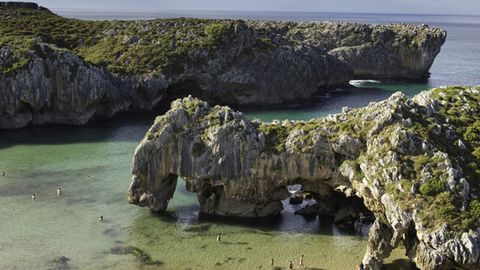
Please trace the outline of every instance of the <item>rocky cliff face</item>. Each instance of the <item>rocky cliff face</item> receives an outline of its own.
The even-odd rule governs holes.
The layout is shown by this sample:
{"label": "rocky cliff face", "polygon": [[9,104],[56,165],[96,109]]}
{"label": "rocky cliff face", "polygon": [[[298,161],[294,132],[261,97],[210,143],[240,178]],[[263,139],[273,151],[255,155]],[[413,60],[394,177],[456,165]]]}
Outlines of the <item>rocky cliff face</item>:
{"label": "rocky cliff face", "polygon": [[386,100],[358,109],[345,108],[343,113],[309,121],[290,121],[266,123],[253,122],[227,107],[210,107],[207,103],[191,97],[174,101],[170,110],[164,115],[158,117],[135,152],[133,167],[133,179],[127,195],[129,202],[158,211],[165,210],[174,193],[178,176],[186,181],[188,190],[196,192],[203,212],[216,215],[251,217],[259,217],[279,214],[282,208],[280,201],[288,197],[287,185],[302,184],[302,191],[314,194],[319,198],[335,189],[362,199],[366,207],[374,213],[376,219],[370,231],[367,251],[363,261],[368,269],[380,269],[382,262],[399,243],[403,243],[411,260],[422,269],[478,269],[480,249],[479,227],[480,209],[479,193],[480,127],[480,88],[458,88],[436,89],[422,93],[410,100],[398,92]]}
{"label": "rocky cliff face", "polygon": [[[0,75],[0,91],[4,90],[0,99],[0,128],[17,128],[29,125],[56,124],[72,124],[79,125],[87,123],[92,118],[109,118],[117,112],[131,109],[150,110],[165,94],[165,89],[167,82],[161,78],[141,78],[133,76],[123,77],[113,75],[103,69],[87,64],[76,55],[68,51],[59,49],[43,43],[35,45],[35,51],[29,52],[30,56],[28,67],[17,71],[10,76]],[[0,49],[0,61],[3,54],[3,61],[8,61],[8,57],[12,55],[10,47],[6,46]]]}
{"label": "rocky cliff face", "polygon": [[160,101],[190,94],[213,103],[237,105],[257,105],[294,104],[310,98],[317,93],[348,84],[349,80],[356,78],[420,79],[428,77],[428,71],[446,37],[445,31],[424,26],[400,25],[387,25],[383,26],[328,22],[298,23],[218,20],[176,19],[144,21],[83,21],[63,18],[33,4],[19,5],[0,5],[0,123],[0,128],[12,128],[49,123],[82,124],[95,117],[101,118],[108,117],[119,111],[132,110],[149,110]]}
{"label": "rocky cliff face", "polygon": [[373,25],[339,22],[314,22],[292,23],[268,22],[249,22],[261,35],[281,43],[294,44],[298,46],[310,46],[324,48],[328,53],[346,64],[353,72],[353,78],[358,79],[362,78],[393,79],[424,79],[429,77],[429,70],[446,37],[446,32],[440,29],[432,29],[425,25],[418,26],[405,24]]}

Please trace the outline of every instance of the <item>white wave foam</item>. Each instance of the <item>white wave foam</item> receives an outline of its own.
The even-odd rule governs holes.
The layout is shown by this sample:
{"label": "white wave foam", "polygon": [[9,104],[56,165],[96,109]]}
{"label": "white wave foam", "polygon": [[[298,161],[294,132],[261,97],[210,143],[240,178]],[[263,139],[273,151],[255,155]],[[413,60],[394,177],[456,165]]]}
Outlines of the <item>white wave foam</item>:
{"label": "white wave foam", "polygon": [[380,81],[376,80],[351,80],[350,79],[349,84],[356,87],[359,87],[363,85],[368,83],[373,84],[377,84],[381,83]]}

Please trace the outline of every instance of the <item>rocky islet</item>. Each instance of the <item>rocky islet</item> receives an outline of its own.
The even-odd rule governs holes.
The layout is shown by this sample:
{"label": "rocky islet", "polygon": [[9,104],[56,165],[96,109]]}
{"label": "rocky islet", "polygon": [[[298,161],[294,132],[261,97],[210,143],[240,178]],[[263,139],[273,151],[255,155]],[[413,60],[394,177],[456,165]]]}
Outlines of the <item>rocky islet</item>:
{"label": "rocky islet", "polygon": [[429,76],[429,70],[446,37],[446,32],[440,29],[405,24],[375,25],[335,22],[306,22],[302,23],[229,20],[206,20],[185,18],[129,21],[86,21],[61,17],[35,4],[1,3],[0,11],[0,129],[25,127],[29,125],[60,124],[82,125],[93,119],[108,118],[121,111],[149,111],[158,104],[191,94],[214,104],[241,105],[293,105],[317,95],[348,84],[349,80],[357,78],[422,80]]}
{"label": "rocky islet", "polygon": [[197,193],[202,212],[215,215],[250,217],[260,217],[279,214],[282,209],[281,200],[288,198],[287,185],[302,184],[302,191],[312,193],[321,206],[323,199],[336,190],[344,192],[346,196],[357,196],[376,217],[370,232],[367,251],[363,261],[368,269],[380,269],[382,262],[399,243],[403,243],[411,260],[422,269],[478,269],[479,250],[478,221],[479,223],[478,191],[480,142],[478,138],[480,89],[476,87],[451,87],[422,92],[411,100],[401,93],[396,93],[386,100],[358,109],[345,108],[344,112],[319,119],[263,123],[248,120],[242,114],[227,107],[209,106],[206,102],[190,97],[174,101],[166,114],[158,117],[135,152],[132,183],[127,195],[129,202],[150,208],[154,211],[164,211],[173,195],[178,176],[186,181],[187,189]]}

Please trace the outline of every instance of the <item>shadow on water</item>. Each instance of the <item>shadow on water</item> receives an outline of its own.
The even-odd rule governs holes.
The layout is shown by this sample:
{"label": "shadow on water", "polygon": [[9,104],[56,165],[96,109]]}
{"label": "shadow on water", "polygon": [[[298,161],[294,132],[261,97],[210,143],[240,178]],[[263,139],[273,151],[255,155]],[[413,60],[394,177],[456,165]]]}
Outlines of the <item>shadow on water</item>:
{"label": "shadow on water", "polygon": [[384,264],[382,268],[382,270],[412,270],[419,269],[412,265],[411,265],[409,260],[407,259],[397,259],[393,261],[394,262]]}
{"label": "shadow on water", "polygon": [[[97,142],[114,141],[137,142],[141,140],[157,115],[163,114],[168,107],[166,103],[148,113],[123,113],[109,119],[94,121],[85,126],[53,125],[30,127],[14,130],[1,130],[0,135],[0,149],[7,148],[17,144],[35,145],[40,144],[50,144],[54,145],[87,142]],[[270,121],[274,119],[304,120],[317,117],[323,117],[328,114],[340,112],[342,107],[348,106],[354,108],[368,105],[369,102],[382,100],[389,97],[395,91],[404,91],[408,96],[412,96],[422,90],[430,88],[428,84],[402,84],[397,82],[383,83],[368,80],[357,83],[358,88],[353,87],[337,93],[329,93],[317,98],[313,98],[311,102],[297,103],[295,108],[288,108],[288,104],[283,105],[276,108],[240,107],[234,109],[244,112],[248,118],[264,121]]]}
{"label": "shadow on water", "polygon": [[280,233],[285,234],[335,235],[342,236],[365,237],[352,230],[342,229],[336,226],[331,218],[322,217],[314,218],[308,218],[290,213],[283,213],[277,216],[261,218],[247,218],[231,217],[213,216],[205,214],[199,212],[197,205],[178,207],[173,211],[172,210],[160,213],[150,211],[146,209],[137,215],[133,223],[133,229],[137,228],[140,231],[144,229],[146,220],[154,224],[161,223],[176,226],[177,232],[212,235],[212,236],[218,232],[218,227],[228,227],[241,229],[242,233],[249,233],[270,236]]}
{"label": "shadow on water", "polygon": [[[138,214],[135,218],[133,223],[133,227],[141,230],[146,228],[146,220],[152,224],[165,223],[176,226],[178,233],[208,234],[209,235],[217,233],[218,227],[225,227],[241,229],[242,233],[248,233],[266,235],[274,235],[279,233],[286,234],[334,235],[339,236],[349,236],[364,237],[353,230],[341,229],[335,225],[332,218],[322,217],[306,217],[294,214],[294,209],[288,206],[286,200],[284,202],[284,210],[280,215],[261,218],[230,217],[216,216],[205,214],[200,212],[200,207],[195,193],[188,192],[183,181],[179,181],[177,185],[176,190],[167,211],[159,213],[150,211],[146,209]],[[215,230],[211,229],[215,226]]]}
{"label": "shadow on water", "polygon": [[125,115],[117,116],[112,119],[94,122],[84,126],[55,125],[39,126],[32,126],[14,130],[2,130],[0,133],[0,150],[18,144],[34,145],[39,144],[51,144],[53,145],[79,143],[87,143],[111,141],[115,141],[136,142],[141,140],[152,123],[155,118],[153,114],[143,114],[141,115],[127,116]]}
{"label": "shadow on water", "polygon": [[[379,82],[370,82],[370,84],[363,86],[368,81],[362,81],[358,83],[359,88],[350,88],[347,93],[336,94],[332,95],[328,98],[314,103],[304,104],[300,107],[296,108],[284,108],[280,109],[262,108],[241,108],[248,118],[252,119],[256,119],[269,122],[275,119],[282,120],[307,120],[313,118],[324,117],[329,114],[341,112],[342,108],[345,107],[356,108],[368,105],[371,102],[380,101],[389,97],[393,92],[393,91],[382,89],[382,84]],[[397,85],[397,90],[401,90],[401,87]]]}

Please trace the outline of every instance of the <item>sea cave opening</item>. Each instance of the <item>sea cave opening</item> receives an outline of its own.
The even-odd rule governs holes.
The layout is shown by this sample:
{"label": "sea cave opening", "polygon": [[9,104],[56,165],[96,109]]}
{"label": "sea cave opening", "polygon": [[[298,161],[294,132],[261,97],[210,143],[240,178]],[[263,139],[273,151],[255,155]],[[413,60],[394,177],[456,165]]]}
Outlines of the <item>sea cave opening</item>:
{"label": "sea cave opening", "polygon": [[[314,191],[306,185],[302,184],[300,181],[280,188],[287,191],[288,196],[281,201],[283,208],[278,215],[265,218],[248,218],[230,217],[217,214],[208,210],[215,208],[210,204],[215,204],[222,195],[222,187],[203,186],[201,191],[194,187],[191,181],[186,181],[178,176],[176,183],[175,191],[169,203],[168,212],[176,218],[177,222],[185,225],[202,223],[202,221],[225,222],[234,225],[254,224],[253,227],[259,226],[291,233],[318,233],[339,232],[356,235],[367,236],[370,227],[374,220],[374,215],[367,208],[360,197],[353,195],[347,196],[344,192],[329,186],[324,186]],[[211,181],[204,181],[206,186]],[[258,223],[254,220],[264,220]],[[269,220],[263,225],[259,224]]]}
{"label": "sea cave opening", "polygon": [[362,199],[354,194],[338,188],[334,188],[327,185],[315,186],[315,188],[307,183],[303,183],[299,181],[286,186],[289,195],[287,199],[282,200],[283,208],[282,215],[291,215],[300,216],[307,220],[317,220],[321,224],[330,226],[334,229],[366,236],[375,218],[373,214],[365,205]]}

